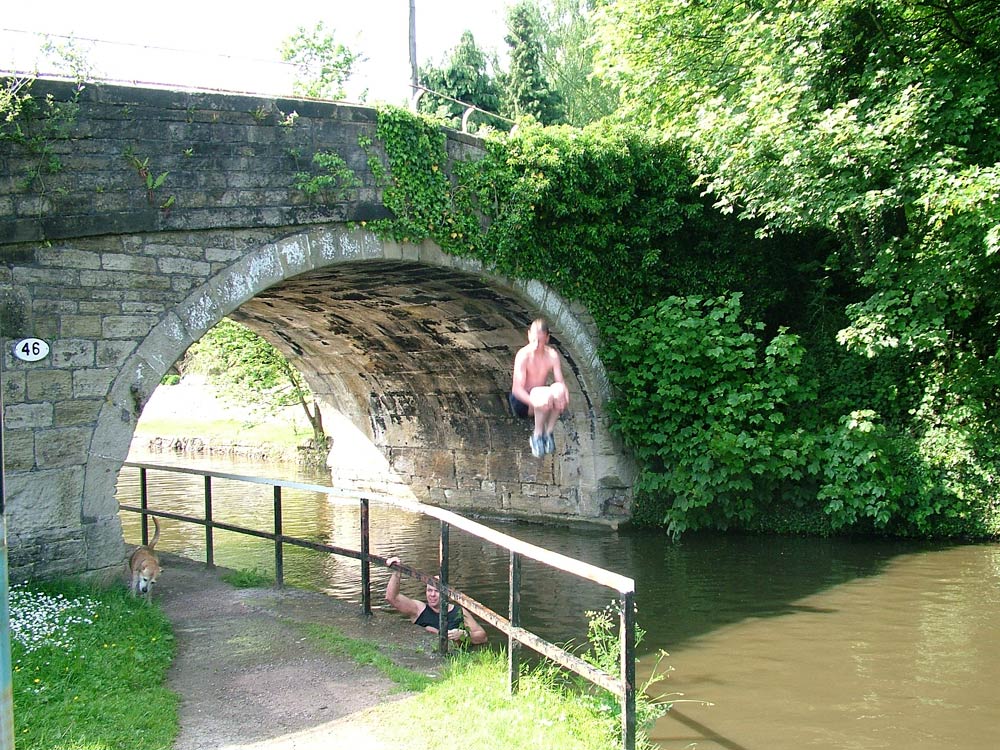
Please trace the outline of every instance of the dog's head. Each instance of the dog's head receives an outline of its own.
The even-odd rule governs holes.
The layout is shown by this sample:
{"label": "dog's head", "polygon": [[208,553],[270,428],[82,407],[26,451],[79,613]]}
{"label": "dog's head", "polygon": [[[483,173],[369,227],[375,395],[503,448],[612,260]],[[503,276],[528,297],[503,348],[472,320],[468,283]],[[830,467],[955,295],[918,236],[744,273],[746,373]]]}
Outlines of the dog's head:
{"label": "dog's head", "polygon": [[146,594],[150,592],[152,588],[156,583],[160,571],[160,567],[153,559],[147,559],[139,568],[136,574],[137,580],[137,586],[139,593]]}

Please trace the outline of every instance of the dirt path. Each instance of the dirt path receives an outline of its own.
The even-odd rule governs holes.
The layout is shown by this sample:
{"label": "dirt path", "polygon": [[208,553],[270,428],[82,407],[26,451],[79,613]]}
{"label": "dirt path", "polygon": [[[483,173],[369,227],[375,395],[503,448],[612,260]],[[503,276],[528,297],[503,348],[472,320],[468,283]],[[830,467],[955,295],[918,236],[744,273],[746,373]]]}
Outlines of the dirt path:
{"label": "dirt path", "polygon": [[210,570],[203,564],[163,552],[164,569],[155,594],[174,626],[177,653],[167,683],[180,696],[180,730],[173,750],[303,750],[315,748],[383,748],[372,721],[362,713],[377,704],[406,697],[376,669],[317,650],[305,640],[301,623],[330,623],[349,636],[386,645],[385,653],[400,664],[434,675],[443,663],[431,652],[434,640],[391,611],[377,611],[370,619],[362,616],[359,604],[349,604],[318,593],[289,589],[236,589],[220,579],[220,569]]}

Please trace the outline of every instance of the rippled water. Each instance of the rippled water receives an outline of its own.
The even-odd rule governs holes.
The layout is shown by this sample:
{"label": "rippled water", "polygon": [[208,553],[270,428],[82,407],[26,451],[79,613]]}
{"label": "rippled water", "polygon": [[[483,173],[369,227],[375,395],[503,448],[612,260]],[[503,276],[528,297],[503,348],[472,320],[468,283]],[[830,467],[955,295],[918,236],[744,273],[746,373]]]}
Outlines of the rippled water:
{"label": "rippled water", "polygon": [[[685,694],[651,734],[663,748],[791,749],[806,748],[992,749],[1000,746],[1000,574],[1000,544],[937,545],[876,540],[831,540],[689,535],[676,544],[655,533],[571,529],[528,524],[490,522],[511,535],[633,578],[637,586],[638,623],[647,633],[640,647],[640,677],[648,677],[660,648],[670,652],[660,665],[673,669],[654,690]],[[601,608],[611,600],[609,591],[525,563],[522,599],[524,625],[552,641],[580,641],[587,634],[585,611]],[[357,549],[359,520],[356,501],[285,489],[283,494],[284,533]],[[373,502],[371,512],[371,550],[380,555],[398,554],[415,567],[432,572],[438,561],[438,523]],[[451,535],[451,577],[454,585],[502,613],[507,601],[507,554],[453,529]],[[288,583],[320,589],[342,599],[359,602],[359,562],[287,546],[284,572]],[[271,488],[213,480],[213,507],[216,520],[271,530]],[[151,472],[150,507],[201,516],[203,509],[203,478]],[[267,541],[215,531],[215,563],[228,567],[273,570],[273,545]],[[326,477],[299,473],[277,465],[204,462],[186,458],[169,462],[227,472],[328,484]],[[159,548],[204,560],[204,530],[166,520]],[[138,505],[137,469],[124,469],[119,484],[119,500]],[[137,543],[140,529],[136,514],[122,512],[126,540]],[[377,606],[386,579],[383,568],[373,568],[373,600]],[[419,584],[410,580],[403,587],[409,595],[420,595]],[[132,457],[154,463],[168,463],[167,456]]]}

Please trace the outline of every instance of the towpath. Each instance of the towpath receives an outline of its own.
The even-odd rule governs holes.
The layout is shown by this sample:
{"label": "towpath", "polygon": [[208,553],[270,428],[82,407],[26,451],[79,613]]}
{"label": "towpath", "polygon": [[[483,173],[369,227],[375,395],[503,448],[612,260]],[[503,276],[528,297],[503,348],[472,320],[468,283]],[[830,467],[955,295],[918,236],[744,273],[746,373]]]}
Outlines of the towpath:
{"label": "towpath", "polygon": [[357,665],[349,656],[337,657],[311,645],[301,627],[309,623],[332,624],[347,636],[384,645],[384,653],[398,663],[434,675],[444,664],[433,652],[434,640],[391,610],[377,611],[370,618],[362,615],[360,605],[344,602],[322,594],[294,589],[237,589],[222,580],[220,570],[174,555],[162,553],[164,567],[155,594],[174,627],[177,653],[168,677],[168,686],[180,695],[180,730],[173,750],[306,750],[346,747],[370,750],[387,750],[378,737],[377,726],[365,710],[407,696],[374,667]]}

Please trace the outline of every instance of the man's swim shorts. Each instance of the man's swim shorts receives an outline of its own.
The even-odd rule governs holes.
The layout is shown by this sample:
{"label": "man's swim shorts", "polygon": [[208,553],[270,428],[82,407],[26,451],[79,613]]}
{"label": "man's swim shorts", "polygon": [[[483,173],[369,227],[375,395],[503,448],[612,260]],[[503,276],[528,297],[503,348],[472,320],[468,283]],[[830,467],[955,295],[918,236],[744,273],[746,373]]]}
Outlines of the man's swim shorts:
{"label": "man's swim shorts", "polygon": [[521,401],[511,392],[508,398],[511,409],[514,415],[521,417],[529,417],[529,405]]}

